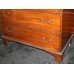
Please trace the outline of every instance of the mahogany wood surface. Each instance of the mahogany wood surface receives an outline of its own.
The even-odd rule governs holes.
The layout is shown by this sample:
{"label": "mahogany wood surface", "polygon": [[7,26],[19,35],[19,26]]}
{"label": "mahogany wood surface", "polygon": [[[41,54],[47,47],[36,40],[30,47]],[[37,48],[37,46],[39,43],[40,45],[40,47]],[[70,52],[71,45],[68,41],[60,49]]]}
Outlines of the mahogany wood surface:
{"label": "mahogany wood surface", "polygon": [[57,9],[46,9],[40,10],[42,9],[38,10],[40,9],[35,10],[37,9],[24,9],[26,10],[21,9],[17,10],[14,9],[10,10],[2,10],[3,13],[2,14],[3,21],[2,24],[3,22],[2,27],[3,37],[6,44],[6,40],[5,39],[18,42],[29,45],[34,47],[39,48],[48,52],[49,52],[54,55],[56,60],[59,61],[61,61],[62,56],[61,52],[66,44],[70,37],[73,32],[74,17],[73,10],[69,10]]}

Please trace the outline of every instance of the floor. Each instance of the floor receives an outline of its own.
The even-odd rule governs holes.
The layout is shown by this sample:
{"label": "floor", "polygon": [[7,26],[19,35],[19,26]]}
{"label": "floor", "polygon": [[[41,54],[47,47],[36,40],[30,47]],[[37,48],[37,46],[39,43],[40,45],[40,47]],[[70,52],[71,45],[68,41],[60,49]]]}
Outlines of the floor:
{"label": "floor", "polygon": [[[20,43],[13,42],[9,42],[9,46],[8,47],[3,45],[2,42],[1,38],[0,41],[0,64],[57,64],[57,63],[54,58],[53,56],[46,52],[35,48],[20,44]],[[74,64],[74,38],[73,38],[71,46],[69,46],[67,47],[65,52],[63,58],[62,62],[59,64]]]}

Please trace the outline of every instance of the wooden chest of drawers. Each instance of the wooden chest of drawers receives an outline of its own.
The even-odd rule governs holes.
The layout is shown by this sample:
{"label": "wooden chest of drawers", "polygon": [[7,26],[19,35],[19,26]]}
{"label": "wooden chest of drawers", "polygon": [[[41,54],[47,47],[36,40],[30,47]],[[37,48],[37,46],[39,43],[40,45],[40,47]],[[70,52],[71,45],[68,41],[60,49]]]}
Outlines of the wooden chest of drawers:
{"label": "wooden chest of drawers", "polygon": [[4,44],[7,44],[8,39],[9,40],[18,42],[28,45],[44,50],[51,53],[51,54],[55,56],[55,60],[57,61],[61,61],[63,52],[64,52],[64,50],[68,44],[68,43],[72,37],[74,20],[74,10],[66,10],[58,9],[38,10],[33,9],[29,10],[31,9],[22,10],[24,9],[20,10],[16,10],[12,9],[14,10],[2,10],[2,16],[3,20],[2,31],[3,35],[2,36]]}

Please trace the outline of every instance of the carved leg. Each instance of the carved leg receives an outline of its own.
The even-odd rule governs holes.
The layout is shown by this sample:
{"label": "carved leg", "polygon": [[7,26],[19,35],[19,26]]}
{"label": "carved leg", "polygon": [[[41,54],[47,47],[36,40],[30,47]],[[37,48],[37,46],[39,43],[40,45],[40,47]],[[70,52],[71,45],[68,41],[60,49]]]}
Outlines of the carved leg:
{"label": "carved leg", "polygon": [[55,55],[54,58],[55,56],[55,62],[56,60],[59,64],[62,60],[62,55]]}
{"label": "carved leg", "polygon": [[8,46],[8,42],[7,44],[8,40],[4,38],[2,38],[2,41],[5,46]]}
{"label": "carved leg", "polygon": [[53,54],[55,53],[51,54],[54,56],[56,62],[57,61],[59,64],[61,62],[63,57],[62,56],[61,54]]}

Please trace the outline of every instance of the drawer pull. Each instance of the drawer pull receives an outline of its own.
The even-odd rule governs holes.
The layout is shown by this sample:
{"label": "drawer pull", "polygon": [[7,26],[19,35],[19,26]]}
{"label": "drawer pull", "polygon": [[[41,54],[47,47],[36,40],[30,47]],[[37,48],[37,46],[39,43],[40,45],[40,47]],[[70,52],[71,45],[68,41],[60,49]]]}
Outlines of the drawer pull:
{"label": "drawer pull", "polygon": [[9,16],[11,13],[8,11],[3,11],[3,15],[4,15],[7,16],[5,15]]}
{"label": "drawer pull", "polygon": [[41,22],[46,23],[51,23],[52,21],[51,20],[42,18],[41,21]]}
{"label": "drawer pull", "polygon": [[6,15],[10,15],[10,12],[7,12]]}
{"label": "drawer pull", "polygon": [[48,42],[49,42],[53,39],[49,39]]}
{"label": "drawer pull", "polygon": [[7,31],[10,33],[14,31],[13,29],[8,29],[7,27]]}
{"label": "drawer pull", "polygon": [[48,23],[52,22],[50,21],[52,20],[48,20]]}
{"label": "drawer pull", "polygon": [[41,38],[43,39],[43,41],[47,43],[51,42],[52,39],[51,38],[47,39],[45,37]]}
{"label": "drawer pull", "polygon": [[45,21],[44,20],[42,17],[41,21]]}

